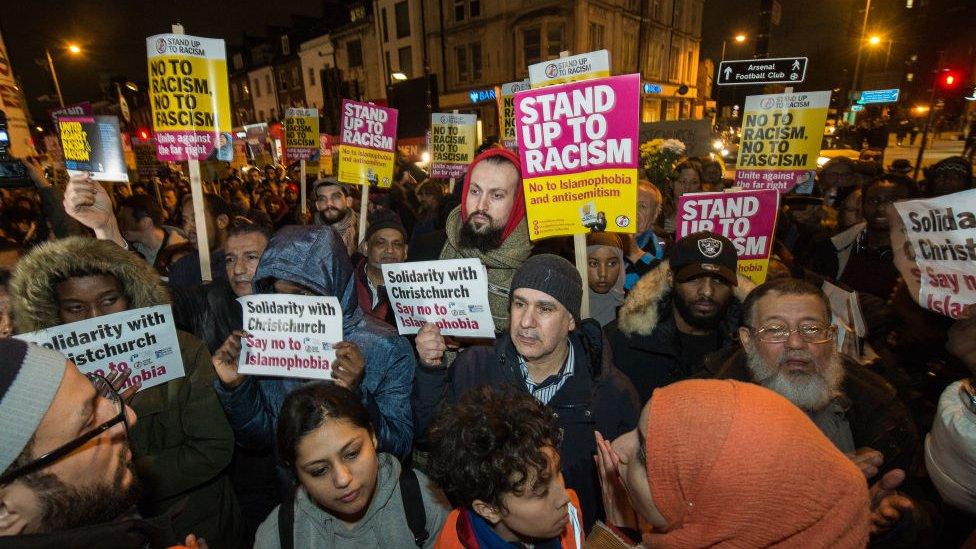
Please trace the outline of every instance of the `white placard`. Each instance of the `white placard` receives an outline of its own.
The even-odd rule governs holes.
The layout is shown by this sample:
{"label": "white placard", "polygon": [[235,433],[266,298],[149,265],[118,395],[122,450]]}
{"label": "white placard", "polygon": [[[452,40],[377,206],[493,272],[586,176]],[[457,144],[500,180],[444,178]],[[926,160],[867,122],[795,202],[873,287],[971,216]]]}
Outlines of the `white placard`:
{"label": "white placard", "polygon": [[343,314],[338,300],[334,297],[309,296],[285,294],[256,294],[238,298],[243,310],[243,328],[251,337],[242,338],[242,346],[238,364],[240,374],[278,376],[317,379],[331,379],[333,364],[336,358],[334,344],[343,340]]}
{"label": "white placard", "polygon": [[494,337],[495,331],[488,300],[487,271],[479,259],[465,259],[389,264],[382,265],[383,278],[400,334],[415,334],[427,322],[438,324],[443,335],[470,337]]}
{"label": "white placard", "polygon": [[185,375],[172,312],[171,305],[159,305],[106,315],[15,336],[19,339],[37,344],[58,351],[74,362],[82,374],[95,373],[105,376],[127,366],[132,372],[124,387],[128,387],[136,378],[142,382],[141,390],[158,385]]}
{"label": "white placard", "polygon": [[611,76],[609,51],[604,49],[582,54],[574,55],[534,64],[528,66],[530,84],[532,88],[596,78],[605,78]]}

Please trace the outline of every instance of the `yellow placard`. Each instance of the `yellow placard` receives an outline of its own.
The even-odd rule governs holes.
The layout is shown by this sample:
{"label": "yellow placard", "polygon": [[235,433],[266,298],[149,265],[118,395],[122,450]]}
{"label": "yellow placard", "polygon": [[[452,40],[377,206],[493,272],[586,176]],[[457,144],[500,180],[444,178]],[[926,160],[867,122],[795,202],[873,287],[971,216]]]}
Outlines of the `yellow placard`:
{"label": "yellow placard", "polygon": [[218,59],[164,55],[150,58],[149,85],[150,100],[153,114],[153,127],[156,132],[188,130],[193,131],[217,131],[222,128],[230,130],[230,111],[227,93],[227,78],[226,61]]}
{"label": "yellow placard", "polygon": [[359,185],[373,185],[381,187],[390,187],[392,182],[395,153],[391,151],[386,151],[343,144],[339,146],[339,167],[338,180],[344,183]]}
{"label": "yellow placard", "polygon": [[579,234],[588,230],[599,230],[611,232],[634,232],[633,222],[636,218],[637,187],[638,173],[636,169],[606,169],[566,175],[541,177],[523,180],[530,239],[535,240],[556,236]]}
{"label": "yellow placard", "polygon": [[761,259],[738,260],[737,266],[738,274],[748,278],[757,285],[764,283],[768,274],[769,261],[769,257]]}
{"label": "yellow placard", "polygon": [[288,160],[309,160],[320,150],[319,133],[319,122],[317,109],[310,109],[288,108],[286,112],[284,124],[286,147],[285,153]]}

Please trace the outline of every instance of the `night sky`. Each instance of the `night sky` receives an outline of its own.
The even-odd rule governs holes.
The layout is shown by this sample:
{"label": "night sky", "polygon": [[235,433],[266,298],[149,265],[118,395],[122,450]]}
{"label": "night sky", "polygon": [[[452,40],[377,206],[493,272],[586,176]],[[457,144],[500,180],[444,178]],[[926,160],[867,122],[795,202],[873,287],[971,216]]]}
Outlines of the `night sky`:
{"label": "night sky", "polygon": [[[33,59],[44,59],[44,47],[50,47],[66,104],[100,98],[100,85],[114,76],[125,76],[131,80],[145,81],[147,77],[145,37],[170,31],[170,25],[175,22],[183,23],[187,34],[225,39],[229,44],[240,44],[243,32],[264,36],[266,25],[290,26],[289,14],[321,16],[323,2],[312,0],[235,0],[231,2],[202,2],[198,0],[130,1],[79,1],[5,0],[0,15],[0,25],[15,75],[21,80],[33,117],[45,119],[47,109],[56,106],[56,97],[46,64],[39,66]],[[82,57],[73,57],[63,50],[65,41],[76,41],[86,50]],[[48,93],[55,103],[39,102],[37,98]]]}

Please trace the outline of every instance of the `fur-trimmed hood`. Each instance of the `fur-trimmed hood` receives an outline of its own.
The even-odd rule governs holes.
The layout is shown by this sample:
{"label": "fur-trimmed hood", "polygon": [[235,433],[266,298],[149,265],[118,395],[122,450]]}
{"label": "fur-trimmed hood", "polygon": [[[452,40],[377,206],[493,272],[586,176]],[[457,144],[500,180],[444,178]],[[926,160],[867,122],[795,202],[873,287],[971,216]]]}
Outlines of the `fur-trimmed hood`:
{"label": "fur-trimmed hood", "polygon": [[[670,315],[671,286],[668,282],[669,262],[665,260],[641,278],[633,287],[618,312],[617,326],[622,333],[627,336],[643,335],[648,336],[655,330],[664,315]],[[738,284],[733,290],[733,296],[739,305],[756,285],[748,278],[738,275]],[[740,306],[729,307],[727,314],[739,315]]]}
{"label": "fur-trimmed hood", "polygon": [[121,248],[113,242],[85,237],[70,237],[45,243],[36,247],[18,262],[10,283],[14,324],[17,333],[30,332],[62,324],[55,288],[57,283],[74,276],[96,274],[107,274],[116,278],[132,309],[170,303],[169,296],[157,273],[143,260],[132,252]]}

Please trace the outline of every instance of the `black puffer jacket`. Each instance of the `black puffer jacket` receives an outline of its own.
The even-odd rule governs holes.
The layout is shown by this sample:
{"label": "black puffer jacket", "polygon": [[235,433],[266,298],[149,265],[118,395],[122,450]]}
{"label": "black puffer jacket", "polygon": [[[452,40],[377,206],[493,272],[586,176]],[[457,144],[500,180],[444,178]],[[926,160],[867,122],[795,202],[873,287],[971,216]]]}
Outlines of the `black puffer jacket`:
{"label": "black puffer jacket", "polygon": [[[598,430],[609,440],[635,428],[639,412],[637,396],[631,384],[604,352],[605,348],[598,322],[588,319],[577,324],[578,328],[569,335],[575,355],[574,374],[547,404],[558,418],[564,434],[560,453],[565,484],[578,493],[587,529],[598,518],[603,518],[602,500],[593,457],[596,451],[593,431]],[[493,386],[511,385],[522,391],[528,392],[519,364],[518,354],[508,332],[500,335],[493,346],[476,346],[463,351],[449,369],[417,366],[414,397],[415,424],[420,432],[425,432],[441,402],[455,403],[467,392],[486,385]]]}
{"label": "black puffer jacket", "polygon": [[242,330],[242,309],[232,288],[227,280],[216,280],[209,284],[184,288],[173,288],[171,292],[174,317],[177,327],[193,334],[205,342],[211,354],[215,352],[223,343],[233,330]]}

